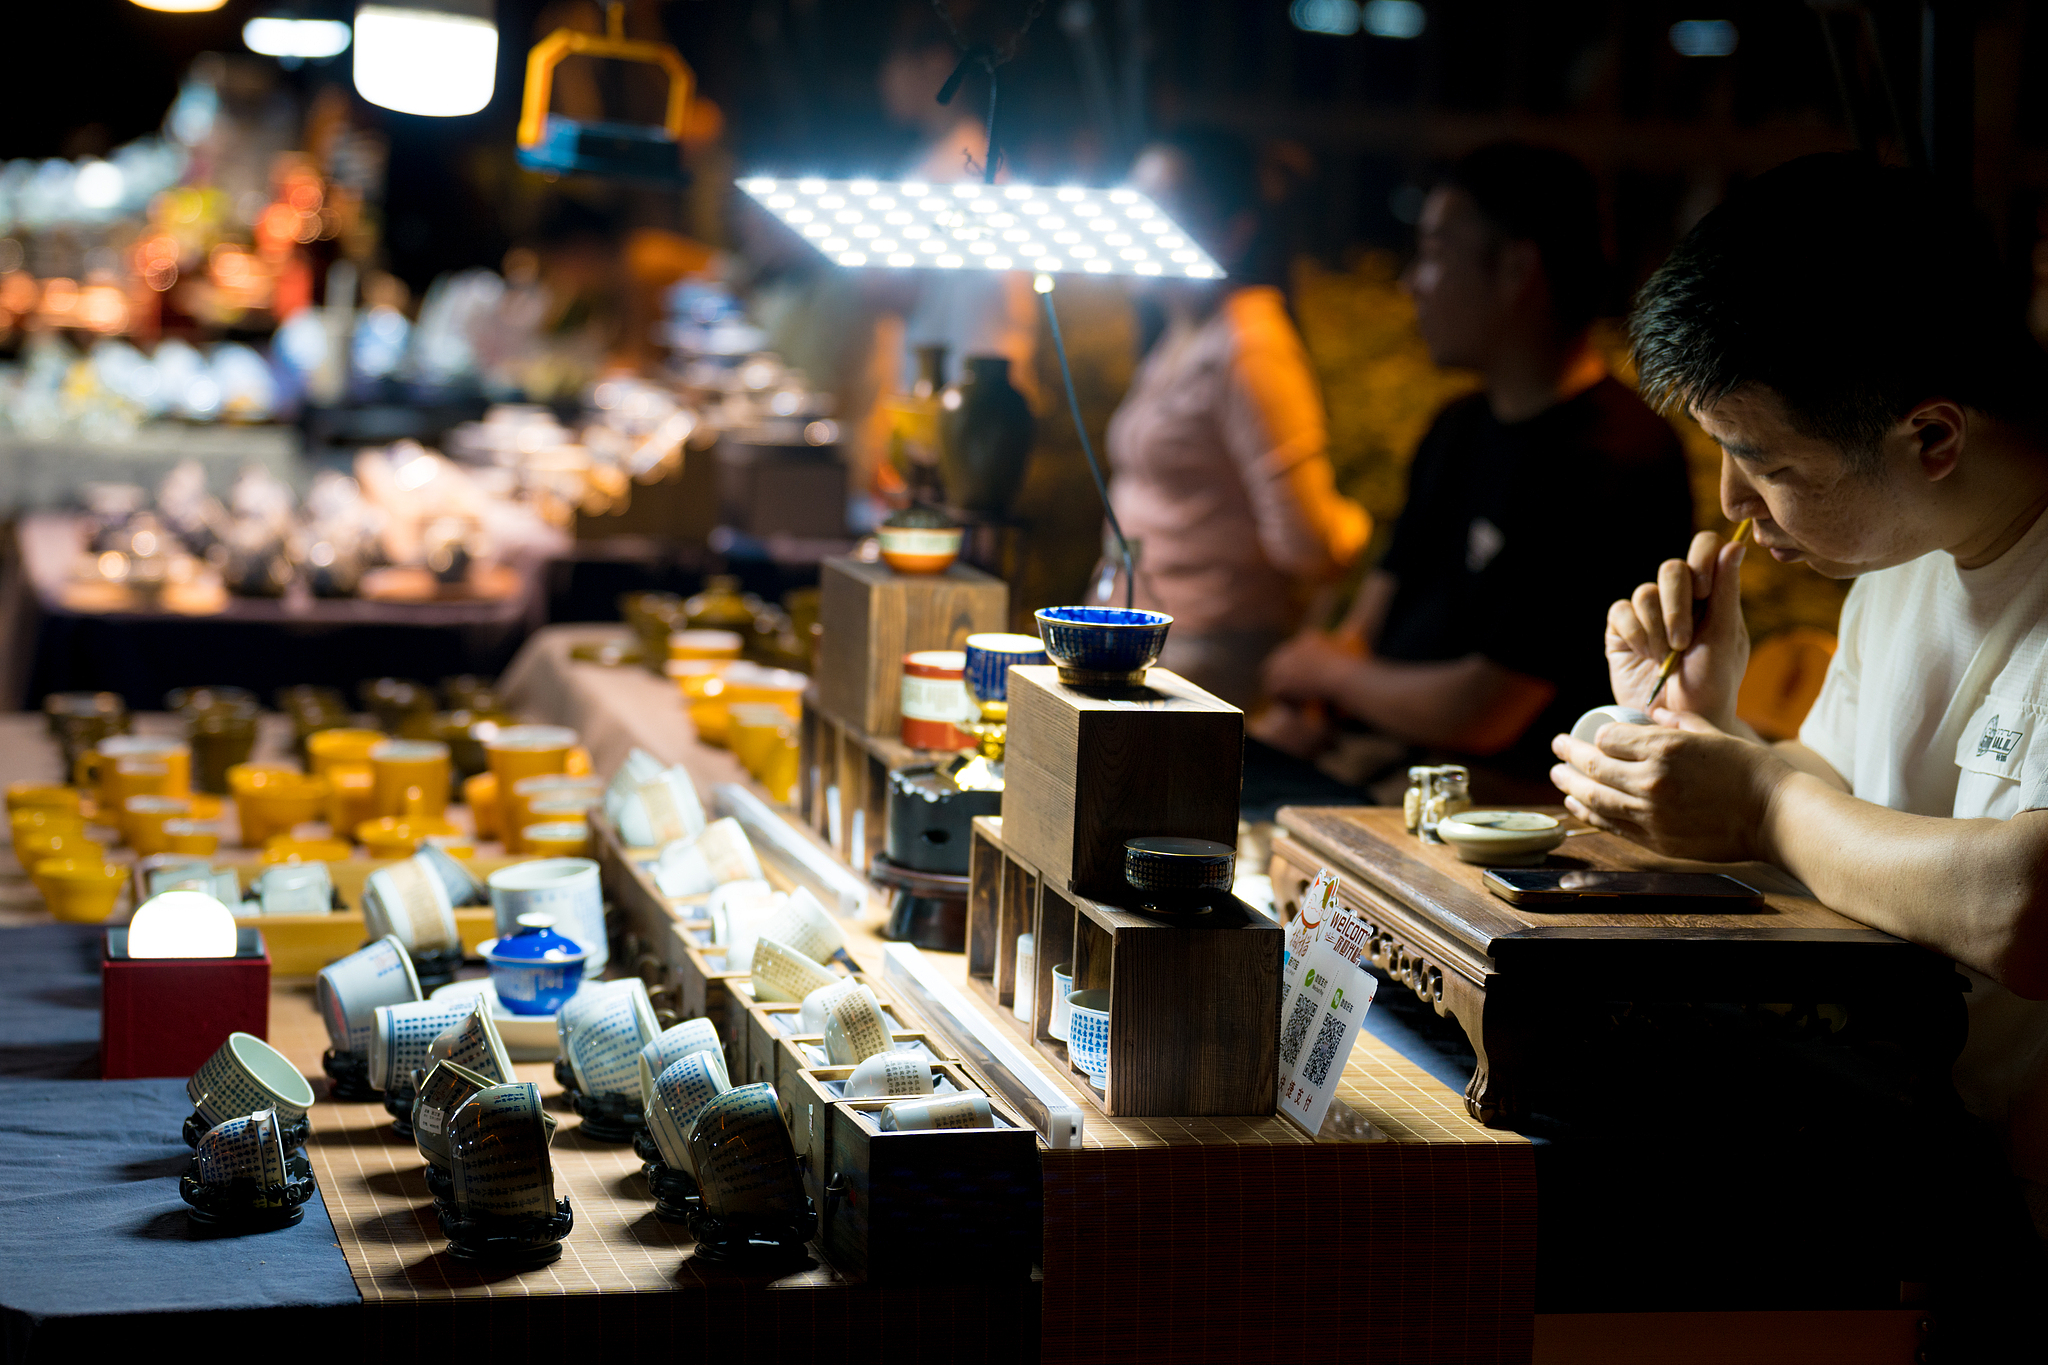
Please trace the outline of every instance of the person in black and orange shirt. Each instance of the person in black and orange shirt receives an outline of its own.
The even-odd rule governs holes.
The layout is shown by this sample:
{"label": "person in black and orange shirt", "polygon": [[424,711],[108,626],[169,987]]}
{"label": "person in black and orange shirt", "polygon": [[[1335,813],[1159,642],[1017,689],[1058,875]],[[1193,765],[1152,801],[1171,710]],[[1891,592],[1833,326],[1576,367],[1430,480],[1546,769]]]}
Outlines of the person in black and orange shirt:
{"label": "person in black and orange shirt", "polygon": [[1587,336],[1606,287],[1595,185],[1586,169],[1564,152],[1502,142],[1464,157],[1425,200],[1418,257],[1407,278],[1422,335],[1436,364],[1479,371],[1483,388],[1443,409],[1418,450],[1392,544],[1337,631],[1298,635],[1268,659],[1263,682],[1278,704],[1254,725],[1259,737],[1306,758],[1328,751],[1350,729],[1370,732],[1347,778],[1367,783],[1417,760],[1467,762],[1481,793],[1495,799],[1549,799],[1549,738],[1584,710],[1610,700],[1601,635],[1607,604],[1628,592],[1693,534],[1692,504],[1683,449],[1670,426],[1608,372]]}

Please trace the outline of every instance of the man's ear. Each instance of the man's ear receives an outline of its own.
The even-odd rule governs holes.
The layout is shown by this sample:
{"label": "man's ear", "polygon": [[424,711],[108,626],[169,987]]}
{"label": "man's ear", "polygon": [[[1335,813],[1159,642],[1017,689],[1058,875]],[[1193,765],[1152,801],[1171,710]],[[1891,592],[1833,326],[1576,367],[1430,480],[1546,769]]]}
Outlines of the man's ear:
{"label": "man's ear", "polygon": [[1961,404],[1945,398],[1925,400],[1909,412],[1898,429],[1910,441],[1924,476],[1932,483],[1947,477],[1955,470],[1965,449],[1968,433],[1967,413]]}

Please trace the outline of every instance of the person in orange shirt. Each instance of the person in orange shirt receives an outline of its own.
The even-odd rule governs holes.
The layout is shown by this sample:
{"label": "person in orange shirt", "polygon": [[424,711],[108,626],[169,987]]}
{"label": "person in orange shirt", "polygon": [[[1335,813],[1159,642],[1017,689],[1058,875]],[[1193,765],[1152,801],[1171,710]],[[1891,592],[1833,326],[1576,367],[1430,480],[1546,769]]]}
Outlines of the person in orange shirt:
{"label": "person in orange shirt", "polygon": [[1258,699],[1261,662],[1302,623],[1310,597],[1352,563],[1369,538],[1370,516],[1335,489],[1321,394],[1278,282],[1286,268],[1262,200],[1258,162],[1250,150],[1228,139],[1206,135],[1156,144],[1139,155],[1130,180],[1208,249],[1228,275],[1221,282],[1163,281],[1152,287],[1167,320],[1108,428],[1112,506],[1137,555],[1136,606],[1169,612],[1175,619],[1161,663],[1234,704],[1248,708]]}

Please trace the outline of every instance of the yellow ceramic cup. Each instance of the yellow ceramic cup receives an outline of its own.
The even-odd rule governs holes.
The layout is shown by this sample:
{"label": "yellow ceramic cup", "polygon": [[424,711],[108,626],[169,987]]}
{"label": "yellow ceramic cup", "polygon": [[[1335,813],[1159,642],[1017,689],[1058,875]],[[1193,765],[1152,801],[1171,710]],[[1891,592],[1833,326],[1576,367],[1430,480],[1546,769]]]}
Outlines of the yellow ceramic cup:
{"label": "yellow ceramic cup", "polygon": [[288,833],[298,824],[319,819],[325,810],[331,787],[325,777],[311,776],[281,765],[243,764],[230,768],[228,774],[241,828],[242,846],[260,849],[271,836]]}
{"label": "yellow ceramic cup", "polygon": [[372,816],[442,816],[449,803],[452,769],[449,746],[437,740],[387,739],[370,750],[369,761],[373,775]]}
{"label": "yellow ceramic cup", "polygon": [[8,813],[9,824],[18,843],[23,830],[47,830],[52,832],[83,831],[84,821],[79,814],[52,808],[24,808]]}
{"label": "yellow ceramic cup", "polygon": [[144,735],[115,735],[103,739],[91,750],[79,756],[74,772],[74,785],[91,789],[102,804],[118,809],[121,798],[140,792],[110,790],[108,776],[118,764],[126,760],[163,765],[169,773],[169,782],[162,794],[183,796],[190,794],[191,750],[187,741],[171,737]]}
{"label": "yellow ceramic cup", "polygon": [[380,730],[360,728],[336,728],[312,732],[306,739],[305,746],[310,772],[324,777],[336,765],[368,766],[370,750],[389,738]]}
{"label": "yellow ceramic cup", "polygon": [[163,826],[169,853],[210,856],[217,852],[221,839],[219,828],[209,820],[187,818],[167,820]]}
{"label": "yellow ceramic cup", "polygon": [[128,870],[122,866],[91,858],[57,858],[39,861],[34,867],[33,878],[44,893],[47,905],[55,917],[68,922],[103,923],[113,912],[128,879]]}
{"label": "yellow ceramic cup", "polygon": [[746,770],[758,779],[764,772],[772,751],[780,745],[779,736],[783,730],[792,728],[794,724],[780,707],[754,701],[729,706],[730,724],[727,737],[728,745]]}
{"label": "yellow ceramic cup", "polygon": [[553,821],[528,825],[520,831],[522,850],[543,858],[588,856],[591,842],[589,825],[581,820],[568,821]]}
{"label": "yellow ceramic cup", "polygon": [[529,777],[565,773],[571,750],[577,746],[577,733],[565,727],[544,725],[516,725],[501,728],[483,741],[489,770],[496,777],[499,794],[508,793],[519,780]]}
{"label": "yellow ceramic cup", "polygon": [[374,772],[368,763],[331,763],[323,774],[331,785],[326,819],[333,831],[347,831],[376,815],[374,807]]}
{"label": "yellow ceramic cup", "polygon": [[459,836],[460,831],[446,820],[430,817],[411,819],[403,817],[380,817],[363,823],[356,828],[355,835],[374,860],[410,857],[425,839],[432,837],[445,838]]}
{"label": "yellow ceramic cup", "polygon": [[192,804],[185,798],[165,796],[140,795],[127,798],[122,807],[122,822],[128,843],[138,856],[148,856],[171,851],[165,826],[170,820],[191,818]]}
{"label": "yellow ceramic cup", "polygon": [[104,859],[104,845],[88,837],[81,827],[64,830],[44,827],[17,833],[14,852],[25,870],[40,861],[57,858]]}
{"label": "yellow ceramic cup", "polygon": [[[536,823],[531,810],[531,802],[551,796],[570,795],[590,797],[593,803],[602,800],[603,785],[597,778],[574,776],[564,773],[524,778],[514,784],[508,797],[500,796],[499,815],[508,834],[506,842],[507,851],[524,851],[523,830],[529,824]],[[516,836],[509,831],[519,831]]]}
{"label": "yellow ceramic cup", "polygon": [[740,665],[730,669],[723,678],[725,701],[729,707],[753,702],[779,706],[793,721],[801,719],[802,696],[809,682],[807,675],[789,670]]}
{"label": "yellow ceramic cup", "polygon": [[30,809],[50,810],[77,816],[81,814],[82,794],[77,788],[50,783],[19,781],[7,784],[5,795],[5,805],[9,813]]}
{"label": "yellow ceramic cup", "polygon": [[497,779],[493,773],[485,772],[469,777],[462,785],[463,800],[469,809],[476,839],[483,840],[499,838],[500,833]]}
{"label": "yellow ceramic cup", "polygon": [[571,747],[565,757],[563,771],[566,775],[577,776],[591,776],[594,772],[594,762],[592,756],[586,747],[579,744]]}
{"label": "yellow ceramic cup", "polygon": [[769,754],[764,768],[756,775],[773,800],[785,806],[794,803],[801,771],[800,744],[793,726],[778,732],[777,743]]}
{"label": "yellow ceramic cup", "polygon": [[671,633],[667,640],[667,657],[672,660],[704,660],[735,661],[741,657],[744,641],[740,634],[732,631],[705,629],[690,629]]}
{"label": "yellow ceramic cup", "polygon": [[355,851],[348,840],[340,838],[300,838],[287,834],[273,836],[265,841],[260,861],[266,864],[304,862],[330,862],[346,860]]}
{"label": "yellow ceramic cup", "polygon": [[137,796],[180,796],[173,789],[174,777],[168,765],[137,760],[121,760],[113,765],[112,770],[105,776],[102,787],[105,797],[100,806],[101,815],[119,829],[123,838],[127,837],[127,800]]}

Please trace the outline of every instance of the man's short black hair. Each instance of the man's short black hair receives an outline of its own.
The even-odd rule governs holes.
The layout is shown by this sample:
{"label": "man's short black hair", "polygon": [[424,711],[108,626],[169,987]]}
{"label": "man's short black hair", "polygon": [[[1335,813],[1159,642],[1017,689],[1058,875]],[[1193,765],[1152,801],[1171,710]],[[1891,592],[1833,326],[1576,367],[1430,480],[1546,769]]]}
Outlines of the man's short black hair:
{"label": "man's short black hair", "polygon": [[1839,447],[1857,468],[1874,469],[1880,440],[1916,404],[1940,396],[2000,417],[2027,423],[2037,420],[2043,396],[2043,356],[2024,324],[2021,299],[2005,278],[1991,234],[1981,217],[1924,173],[1883,166],[1865,155],[1829,152],[1789,161],[1737,189],[1690,232],[1639,292],[1629,325],[1643,393],[1662,407],[1707,405],[1749,384],[1775,392],[1796,431]]}
{"label": "man's short black hair", "polygon": [[1609,266],[1603,249],[1598,188],[1584,164],[1566,151],[1515,141],[1501,141],[1479,148],[1455,162],[1438,183],[1468,194],[1484,218],[1505,237],[1532,242],[1538,250],[1551,296],[1553,318],[1561,335],[1576,335],[1598,316],[1606,300]]}

